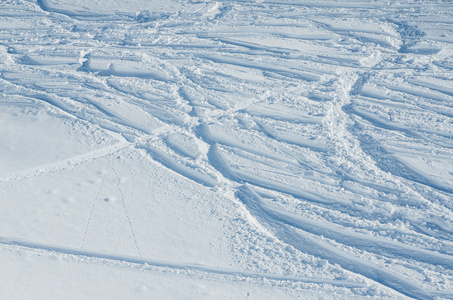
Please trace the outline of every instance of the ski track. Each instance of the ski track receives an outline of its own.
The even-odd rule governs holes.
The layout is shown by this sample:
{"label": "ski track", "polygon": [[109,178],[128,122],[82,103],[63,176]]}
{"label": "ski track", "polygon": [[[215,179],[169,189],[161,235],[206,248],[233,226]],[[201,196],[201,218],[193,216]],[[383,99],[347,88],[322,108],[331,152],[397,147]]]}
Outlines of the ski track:
{"label": "ski track", "polygon": [[[310,253],[316,256],[324,258],[345,268],[353,272],[361,274],[380,283],[396,290],[401,293],[416,299],[434,299],[434,298],[408,281],[397,275],[368,263],[367,261],[352,256],[335,248],[323,241],[306,234],[300,234],[291,227],[307,229],[299,224],[295,223],[289,218],[280,214],[263,209],[259,196],[251,189],[246,186],[238,189],[238,198],[244,203],[251,213],[254,216],[261,222],[271,228],[277,237],[306,253]],[[318,230],[317,233],[324,233],[324,230]]]}
{"label": "ski track", "polygon": [[15,239],[0,237],[0,243],[4,246],[18,246],[26,248],[32,251],[42,251],[49,254],[51,253],[66,254],[72,255],[78,257],[85,257],[94,258],[99,261],[104,260],[108,260],[114,263],[129,263],[135,265],[142,265],[184,271],[188,272],[207,273],[217,275],[223,277],[227,277],[262,279],[280,281],[288,281],[319,284],[327,284],[335,286],[350,288],[362,288],[367,287],[367,283],[348,281],[298,277],[273,274],[259,273],[210,267],[191,263],[181,263],[139,258],[135,257],[122,256],[83,250],[60,247]]}
{"label": "ski track", "polygon": [[[61,172],[103,157],[109,157],[126,148],[134,149],[175,173],[208,188],[224,186],[244,205],[244,209],[279,240],[305,253],[322,259],[414,299],[450,298],[453,287],[447,280],[433,285],[418,278],[413,282],[399,267],[391,268],[379,262],[391,259],[396,266],[413,265],[421,279],[426,268],[438,276],[453,269],[453,187],[453,91],[451,23],[453,19],[453,5],[447,1],[401,1],[389,7],[379,1],[368,3],[356,1],[315,2],[301,1],[216,1],[215,7],[206,4],[195,12],[175,14],[161,19],[140,20],[133,13],[98,14],[53,7],[53,1],[38,0],[0,3],[0,19],[4,25],[14,16],[25,25],[0,29],[0,89],[3,99],[19,94],[44,104],[68,119],[77,119],[122,138],[117,144],[78,156],[3,176],[0,182],[12,182],[56,172]],[[102,178],[88,215],[79,250],[1,237],[0,244],[81,256],[213,274],[229,277],[259,278],[335,285],[353,289],[365,286],[359,283],[226,270],[190,264],[178,264],[148,259],[138,246],[142,243],[134,233],[134,221],[128,211],[127,194],[113,165],[107,165],[117,177],[116,185],[138,257],[126,257],[83,250],[95,205],[106,176]],[[188,138],[177,143],[169,139],[174,134],[181,134]],[[247,16],[252,12],[257,16],[252,20]],[[413,19],[404,19],[409,11]]]}
{"label": "ski track", "polygon": [[60,161],[58,161],[37,167],[32,168],[19,171],[7,176],[0,178],[0,182],[5,181],[19,181],[31,177],[41,176],[46,174],[58,172],[71,169],[77,166],[88,162],[94,160],[104,157],[112,155],[134,144],[130,143],[117,143],[117,144],[87,153],[73,157]]}

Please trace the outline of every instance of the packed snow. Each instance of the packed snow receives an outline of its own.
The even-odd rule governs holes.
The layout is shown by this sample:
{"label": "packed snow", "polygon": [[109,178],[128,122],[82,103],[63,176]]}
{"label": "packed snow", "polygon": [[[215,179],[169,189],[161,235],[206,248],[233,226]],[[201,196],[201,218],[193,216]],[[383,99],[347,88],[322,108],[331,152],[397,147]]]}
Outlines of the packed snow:
{"label": "packed snow", "polygon": [[453,299],[453,3],[449,0],[315,0],[125,0],[2,0],[0,10],[0,299]]}

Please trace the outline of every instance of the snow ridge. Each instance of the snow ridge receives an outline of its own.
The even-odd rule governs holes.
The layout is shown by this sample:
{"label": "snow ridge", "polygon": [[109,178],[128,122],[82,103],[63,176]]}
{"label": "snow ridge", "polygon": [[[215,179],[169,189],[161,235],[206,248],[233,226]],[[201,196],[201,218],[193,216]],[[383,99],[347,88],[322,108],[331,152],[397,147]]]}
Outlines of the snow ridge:
{"label": "snow ridge", "polygon": [[[453,64],[453,39],[451,31],[453,4],[440,0],[370,1],[209,1],[151,1],[141,0],[98,2],[86,0],[1,1],[0,5],[0,203],[0,251],[16,259],[25,252],[34,257],[33,264],[47,264],[52,255],[94,274],[96,265],[108,260],[108,270],[134,270],[141,265],[150,265],[149,274],[133,276],[155,276],[157,283],[166,280],[164,269],[170,269],[175,283],[190,280],[193,297],[211,299],[216,295],[203,292],[194,286],[214,284],[242,299],[246,288],[249,297],[260,299],[260,289],[271,297],[353,299],[453,299]],[[153,292],[127,292],[123,293],[145,299]],[[37,278],[46,294],[45,278]],[[61,278],[68,284],[70,275]]]}

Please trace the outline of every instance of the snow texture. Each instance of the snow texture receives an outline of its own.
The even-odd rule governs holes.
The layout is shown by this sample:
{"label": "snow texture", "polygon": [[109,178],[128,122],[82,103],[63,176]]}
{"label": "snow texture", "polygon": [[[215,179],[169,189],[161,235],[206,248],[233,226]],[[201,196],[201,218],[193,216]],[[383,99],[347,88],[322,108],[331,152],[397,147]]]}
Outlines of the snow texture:
{"label": "snow texture", "polygon": [[125,0],[3,0],[0,5],[0,299],[444,299],[453,299],[453,3],[449,0],[321,0],[317,1],[295,0]]}

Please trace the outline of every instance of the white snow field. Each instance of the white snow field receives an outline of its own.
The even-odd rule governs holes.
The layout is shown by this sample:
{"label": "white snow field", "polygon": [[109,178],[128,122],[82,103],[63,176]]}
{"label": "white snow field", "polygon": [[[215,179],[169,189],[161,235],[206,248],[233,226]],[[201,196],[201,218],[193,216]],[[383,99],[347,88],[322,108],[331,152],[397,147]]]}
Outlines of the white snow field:
{"label": "white snow field", "polygon": [[449,0],[219,0],[0,0],[0,299],[453,299],[453,2]]}

